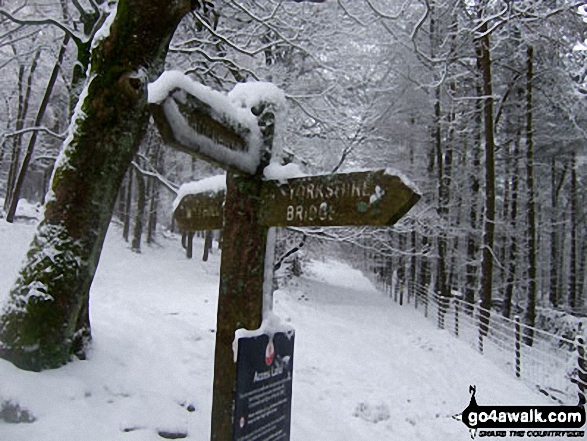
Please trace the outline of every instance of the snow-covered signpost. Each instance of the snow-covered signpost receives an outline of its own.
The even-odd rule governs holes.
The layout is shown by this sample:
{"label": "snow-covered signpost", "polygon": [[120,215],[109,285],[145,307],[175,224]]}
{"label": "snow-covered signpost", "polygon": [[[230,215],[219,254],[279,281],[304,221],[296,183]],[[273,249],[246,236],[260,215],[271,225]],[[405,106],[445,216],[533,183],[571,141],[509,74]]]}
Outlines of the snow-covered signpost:
{"label": "snow-covered signpost", "polygon": [[228,170],[224,208],[223,240],[225,245],[221,260],[221,275],[218,304],[213,394],[211,439],[226,441],[233,439],[233,404],[235,396],[236,374],[232,346],[236,329],[259,329],[263,318],[263,289],[265,269],[265,256],[268,228],[260,223],[262,178],[263,170],[270,162],[274,127],[274,112],[283,102],[283,95],[274,86],[261,83],[238,85],[228,94],[217,92],[193,81],[177,72],[167,72],[148,88],[154,118],[165,141],[175,147],[220,165]]}
{"label": "snow-covered signpost", "polygon": [[[404,216],[420,197],[389,169],[372,171],[358,172],[291,178],[284,182],[273,180],[263,181],[261,192],[260,222],[266,227],[366,226],[391,226]],[[218,176],[193,183],[185,186],[185,193],[179,196],[173,213],[181,231],[197,231],[223,228],[222,209],[225,196],[225,187],[217,184],[224,176]]]}
{"label": "snow-covered signpost", "polygon": [[[247,415],[234,415],[237,383],[233,344],[238,329],[257,330],[263,322],[263,300],[272,276],[270,259],[265,259],[269,228],[277,226],[298,226],[394,225],[421,197],[393,173],[383,170],[285,179],[288,175],[275,171],[275,163],[269,167],[274,129],[274,110],[283,104],[281,95],[273,86],[260,83],[239,85],[227,95],[213,91],[177,73],[167,73],[150,87],[149,95],[155,120],[166,142],[182,150],[218,164],[228,170],[225,189],[216,180],[212,186],[209,182],[179,201],[175,211],[180,226],[186,230],[223,228],[223,242],[217,320],[211,435],[212,441],[226,441],[254,435],[246,431]],[[255,426],[254,433],[263,433],[264,438],[289,439],[289,415],[279,415],[272,411]],[[290,406],[286,403],[282,412],[289,412]],[[290,375],[284,381],[292,381]]]}

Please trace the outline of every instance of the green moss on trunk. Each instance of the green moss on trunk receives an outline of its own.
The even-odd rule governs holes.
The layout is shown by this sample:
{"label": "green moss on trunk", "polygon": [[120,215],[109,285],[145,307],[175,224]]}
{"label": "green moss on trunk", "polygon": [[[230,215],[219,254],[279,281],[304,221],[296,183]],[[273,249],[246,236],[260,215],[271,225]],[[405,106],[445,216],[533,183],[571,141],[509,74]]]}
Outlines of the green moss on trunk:
{"label": "green moss on trunk", "polygon": [[120,0],[116,17],[111,26],[109,35],[96,45],[91,54],[91,67],[82,101],[73,117],[71,131],[55,170],[44,217],[29,250],[26,262],[12,290],[0,320],[0,355],[23,369],[36,371],[60,366],[68,362],[74,353],[83,359],[85,344],[92,338],[89,317],[89,292],[121,182],[146,130],[149,116],[145,86],[161,71],[170,39],[181,18],[195,6],[197,2],[156,0],[147,2],[136,0]]}

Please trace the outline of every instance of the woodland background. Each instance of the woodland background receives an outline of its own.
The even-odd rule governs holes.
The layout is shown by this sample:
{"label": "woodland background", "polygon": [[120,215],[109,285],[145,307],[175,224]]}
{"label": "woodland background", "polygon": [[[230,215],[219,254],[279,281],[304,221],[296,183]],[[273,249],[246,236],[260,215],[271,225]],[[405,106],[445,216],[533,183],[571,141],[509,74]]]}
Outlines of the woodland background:
{"label": "woodland background", "polygon": [[[430,285],[439,296],[457,295],[507,316],[522,314],[526,324],[533,326],[541,307],[584,316],[587,291],[587,198],[585,178],[587,160],[587,4],[568,0],[543,1],[329,0],[321,4],[246,0],[205,1],[182,21],[172,41],[166,68],[182,70],[213,89],[229,91],[237,81],[271,80],[286,92],[289,110],[282,118],[276,143],[288,159],[313,172],[392,167],[410,178],[424,196],[411,213],[392,229],[314,229],[303,232],[320,243],[346,244],[365,251],[359,255],[382,278],[392,278],[407,286]],[[12,219],[20,198],[41,205],[78,96],[83,69],[70,35],[91,36],[105,18],[104,3],[79,0],[0,1],[0,198],[4,198],[2,216]],[[114,220],[123,224],[123,235],[135,252],[173,227],[171,205],[180,184],[221,172],[208,164],[166,147],[152,125],[120,189]],[[282,248],[295,235],[301,232],[281,232]]]}

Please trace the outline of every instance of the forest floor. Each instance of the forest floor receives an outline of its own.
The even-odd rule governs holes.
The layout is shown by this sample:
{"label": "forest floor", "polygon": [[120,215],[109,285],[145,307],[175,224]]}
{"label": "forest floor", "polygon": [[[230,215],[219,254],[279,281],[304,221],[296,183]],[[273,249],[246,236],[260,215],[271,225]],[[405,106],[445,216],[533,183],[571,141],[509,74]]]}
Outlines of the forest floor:
{"label": "forest floor", "polygon": [[[92,347],[87,361],[75,361],[62,368],[38,373],[25,372],[0,359],[0,402],[18,403],[37,419],[32,423],[11,424],[0,421],[0,441],[105,441],[162,440],[157,431],[184,431],[188,440],[209,441],[216,304],[219,276],[220,252],[215,250],[208,262],[186,259],[177,236],[161,239],[157,245],[145,246],[141,254],[133,253],[122,239],[118,227],[110,229],[91,294]],[[381,441],[396,440],[455,441],[471,439],[467,427],[452,418],[470,404],[469,385],[476,385],[479,405],[545,405],[552,404],[525,384],[506,374],[466,344],[439,330],[411,308],[403,308],[382,295],[363,274],[338,261],[311,261],[304,275],[275,293],[274,313],[296,329],[291,437],[292,441]],[[34,231],[32,224],[9,224],[0,220],[0,306],[4,302]],[[196,240],[194,256],[200,256],[202,243]]]}

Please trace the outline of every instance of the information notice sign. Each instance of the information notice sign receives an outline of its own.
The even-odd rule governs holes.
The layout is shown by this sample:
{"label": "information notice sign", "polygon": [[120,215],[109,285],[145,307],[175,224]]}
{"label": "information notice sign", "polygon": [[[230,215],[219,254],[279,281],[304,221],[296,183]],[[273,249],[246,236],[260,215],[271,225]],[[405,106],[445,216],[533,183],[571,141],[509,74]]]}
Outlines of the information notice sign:
{"label": "information notice sign", "polygon": [[237,366],[237,382],[235,406],[233,441],[288,441],[290,437],[291,407],[293,364],[294,331],[276,333],[271,336],[266,334],[252,337],[239,338],[238,343]]}

